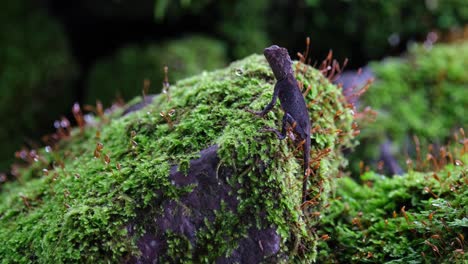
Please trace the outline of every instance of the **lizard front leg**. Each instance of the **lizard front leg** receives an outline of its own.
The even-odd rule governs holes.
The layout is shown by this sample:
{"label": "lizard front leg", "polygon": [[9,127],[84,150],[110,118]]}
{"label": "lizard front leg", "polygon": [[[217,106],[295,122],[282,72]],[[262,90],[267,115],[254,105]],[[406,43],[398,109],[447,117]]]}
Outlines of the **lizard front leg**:
{"label": "lizard front leg", "polygon": [[277,100],[279,91],[279,87],[278,82],[275,86],[272,99],[270,103],[267,105],[263,111],[257,112],[250,109],[246,109],[246,111],[247,111],[258,116],[262,117],[268,113],[275,105]]}

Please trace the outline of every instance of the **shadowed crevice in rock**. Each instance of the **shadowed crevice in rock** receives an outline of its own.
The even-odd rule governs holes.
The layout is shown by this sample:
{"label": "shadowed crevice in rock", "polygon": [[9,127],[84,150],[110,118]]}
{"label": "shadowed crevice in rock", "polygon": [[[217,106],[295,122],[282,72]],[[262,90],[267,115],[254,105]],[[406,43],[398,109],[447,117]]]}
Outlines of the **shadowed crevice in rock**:
{"label": "shadowed crevice in rock", "polygon": [[[214,145],[200,152],[200,158],[191,161],[187,174],[180,172],[176,165],[171,168],[169,176],[171,183],[179,187],[194,186],[193,191],[181,197],[177,200],[165,200],[161,202],[160,210],[156,213],[148,209],[149,216],[145,214],[145,209],[137,219],[142,218],[151,219],[142,225],[146,232],[137,241],[137,245],[142,255],[134,258],[129,263],[156,263],[161,259],[167,259],[168,241],[167,232],[183,238],[191,244],[192,254],[196,261],[198,254],[206,254],[206,252],[197,252],[197,232],[203,231],[206,227],[205,221],[212,223],[216,217],[215,211],[230,211],[236,215],[238,205],[237,190],[227,183],[227,178],[233,176],[233,170],[227,167],[219,166],[220,161],[217,154],[218,146]],[[237,241],[237,247],[230,256],[218,256],[215,263],[258,263],[274,257],[279,252],[281,240],[275,228],[257,229],[255,223],[247,223],[250,227],[247,231],[247,235]],[[220,206],[223,200],[224,206]]]}

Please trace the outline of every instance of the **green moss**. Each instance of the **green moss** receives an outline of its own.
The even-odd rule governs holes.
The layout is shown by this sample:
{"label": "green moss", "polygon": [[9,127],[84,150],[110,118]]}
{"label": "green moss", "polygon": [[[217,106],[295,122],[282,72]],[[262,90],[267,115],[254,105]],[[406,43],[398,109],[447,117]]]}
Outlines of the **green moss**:
{"label": "green moss", "polygon": [[[58,149],[50,153],[40,152],[40,160],[22,171],[19,181],[3,185],[0,195],[0,237],[7,238],[0,250],[5,262],[33,260],[40,263],[63,262],[120,261],[131,255],[139,255],[134,241],[152,226],[143,222],[128,232],[126,225],[134,221],[139,210],[159,211],[162,201],[176,199],[194,187],[176,188],[168,179],[170,166],[184,164],[198,155],[199,151],[218,143],[221,164],[232,168],[234,172],[228,180],[235,188],[239,203],[236,214],[221,207],[213,223],[207,223],[197,234],[197,246],[188,244],[186,238],[173,234],[167,234],[168,251],[160,257],[161,262],[179,259],[188,262],[211,262],[235,249],[249,227],[275,227],[281,237],[281,248],[279,254],[288,256],[290,261],[310,261],[315,258],[316,237],[309,227],[316,224],[316,218],[305,223],[300,206],[302,184],[300,159],[294,158],[295,145],[288,141],[279,141],[274,134],[258,132],[263,126],[280,127],[282,112],[278,106],[262,120],[247,112],[244,108],[261,109],[270,101],[275,80],[263,56],[254,55],[232,64],[226,69],[204,73],[178,82],[170,88],[171,100],[164,94],[155,97],[153,104],[140,111],[86,128],[84,135],[75,130],[71,139],[62,141]],[[316,70],[308,68],[306,74],[298,73],[298,79],[312,88],[305,99],[312,104],[309,110],[317,131],[313,135],[312,160],[327,147],[332,151],[312,166],[318,167],[314,176],[308,179],[313,203],[305,209],[308,214],[321,209],[331,188],[332,179],[338,175],[338,168],[345,163],[341,151],[342,147],[351,146],[352,115],[345,107],[345,101],[338,87],[331,84]],[[175,113],[171,118],[173,127],[159,114],[175,109]],[[98,141],[104,145],[99,159],[93,156]],[[110,164],[105,163],[104,155],[110,156]],[[42,168],[49,168],[48,175],[44,175]],[[96,131],[100,131],[100,138],[95,138]],[[265,211],[265,218],[259,213]]]}
{"label": "green moss", "polygon": [[458,127],[465,127],[468,123],[468,115],[465,114],[468,103],[466,92],[468,85],[468,42],[450,44],[439,44],[430,49],[420,46],[413,46],[406,59],[388,59],[383,62],[371,64],[371,69],[375,72],[376,81],[363,97],[363,105],[369,105],[378,111],[376,122],[368,125],[362,132],[360,139],[362,144],[357,150],[359,157],[367,161],[378,158],[380,144],[388,138],[393,141],[396,156],[404,162],[409,152],[411,157],[415,149],[412,136],[417,135],[422,145],[433,143],[441,145],[451,138],[454,130]]}
{"label": "green moss", "polygon": [[29,139],[36,138],[46,130],[60,115],[69,111],[69,107],[72,103],[71,82],[76,75],[76,67],[71,56],[64,31],[55,20],[49,17],[45,11],[32,2],[27,0],[4,3],[0,11],[0,120],[2,120],[2,126],[0,130],[0,142],[2,142],[2,149],[0,153],[0,171],[8,171],[8,164],[13,161],[14,152],[22,147]]}
{"label": "green moss", "polygon": [[211,70],[226,65],[226,53],[224,45],[219,41],[205,37],[199,36],[190,36],[180,39],[167,42],[160,45],[130,46],[118,50],[114,56],[100,60],[94,66],[91,71],[87,84],[87,90],[86,103],[94,105],[98,99],[106,105],[110,105],[113,100],[119,95],[126,100],[142,94],[145,79],[149,80],[151,84],[148,93],[158,93],[163,89],[164,73],[164,66],[168,66],[168,74],[169,82],[173,83],[185,77],[202,72],[204,70]]}
{"label": "green moss", "polygon": [[219,211],[215,213],[216,216],[214,221],[210,222],[205,219],[206,228],[200,232],[197,232],[197,242],[207,246],[202,248],[202,254],[198,252],[198,259],[196,259],[195,263],[209,263],[221,256],[229,256],[237,247],[237,242],[247,234],[246,225],[242,223],[242,222],[248,219],[243,219],[237,216],[231,211],[227,210],[225,203],[222,203]]}
{"label": "green moss", "polygon": [[175,263],[179,262],[183,260],[187,262],[192,262],[193,260],[192,251],[193,253],[193,247],[190,242],[186,237],[176,234],[168,230],[165,235],[166,235],[168,244],[167,255],[169,256],[167,260],[171,263]]}
{"label": "green moss", "polygon": [[468,200],[467,176],[468,170],[468,155],[464,155],[457,165],[448,165],[441,171],[428,173],[410,172],[400,177],[388,178],[369,171],[361,177],[362,185],[349,178],[343,178],[338,180],[336,197],[331,203],[329,208],[324,211],[319,234],[326,234],[332,238],[319,244],[319,261],[325,263],[462,263],[466,263],[467,242],[464,240],[468,230],[468,211],[466,207]]}

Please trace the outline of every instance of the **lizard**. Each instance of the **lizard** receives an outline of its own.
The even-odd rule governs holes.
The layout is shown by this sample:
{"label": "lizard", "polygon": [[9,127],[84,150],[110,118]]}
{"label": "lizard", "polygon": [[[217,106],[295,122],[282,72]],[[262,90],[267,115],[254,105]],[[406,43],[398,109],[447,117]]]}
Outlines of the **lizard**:
{"label": "lizard", "polygon": [[282,131],[280,132],[273,128],[266,128],[264,131],[274,132],[280,140],[286,139],[287,125],[292,127],[293,131],[304,141],[303,147],[304,173],[302,195],[302,201],[305,202],[307,194],[307,179],[310,173],[309,165],[311,140],[310,138],[311,124],[309,114],[305,100],[299,87],[293,71],[291,58],[288,53],[287,49],[274,45],[264,49],[264,55],[272,70],[276,80],[273,96],[270,103],[265,107],[263,111],[257,112],[249,110],[249,112],[261,117],[267,114],[275,105],[278,97],[284,113],[282,124]]}

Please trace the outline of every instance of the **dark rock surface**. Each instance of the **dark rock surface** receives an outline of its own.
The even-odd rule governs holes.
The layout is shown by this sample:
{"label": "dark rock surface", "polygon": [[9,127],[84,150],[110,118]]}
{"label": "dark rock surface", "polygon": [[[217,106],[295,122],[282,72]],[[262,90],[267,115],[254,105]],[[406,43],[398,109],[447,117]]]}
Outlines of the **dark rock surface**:
{"label": "dark rock surface", "polygon": [[380,145],[380,155],[379,160],[383,162],[384,168],[383,167],[385,173],[392,175],[402,175],[404,172],[402,168],[399,165],[396,159],[392,153],[391,151],[392,143],[388,138],[385,142]]}
{"label": "dark rock surface", "polygon": [[[348,98],[350,103],[352,103],[359,108],[360,104],[359,97],[352,95],[367,84],[368,80],[377,78],[369,66],[367,66],[358,71],[347,71],[343,72],[335,82],[337,84],[341,84],[343,90],[343,94]],[[398,164],[397,160],[391,150],[392,146],[392,142],[390,139],[386,139],[384,142],[379,145],[380,152],[379,157],[375,157],[380,161],[383,162],[383,170],[386,174],[391,175],[399,175],[403,174],[403,170]],[[364,140],[360,143],[363,144]],[[372,86],[369,88],[372,89]]]}
{"label": "dark rock surface", "polygon": [[354,71],[352,70],[341,73],[338,78],[334,83],[342,85],[343,93],[346,97],[350,99],[349,103],[353,103],[357,106],[359,105],[358,98],[351,95],[360,89],[365,86],[369,79],[375,78],[375,75],[370,68],[371,67],[366,66],[359,71]]}
{"label": "dark rock surface", "polygon": [[[206,227],[205,219],[211,223],[215,220],[215,211],[226,210],[236,213],[238,203],[235,190],[227,182],[226,178],[232,175],[232,170],[225,167],[219,167],[219,159],[217,155],[218,146],[214,145],[200,152],[200,158],[191,161],[187,175],[179,171],[177,166],[172,167],[169,176],[173,184],[182,187],[190,185],[195,185],[193,191],[183,196],[178,200],[166,200],[161,203],[162,212],[152,216],[150,228],[145,226],[146,233],[137,241],[137,245],[143,255],[130,261],[130,263],[157,263],[159,258],[167,254],[166,233],[167,231],[187,239],[193,248],[197,248],[197,231]],[[215,263],[258,263],[262,261],[268,261],[269,257],[273,263],[276,258],[275,254],[279,252],[281,239],[275,228],[258,229],[252,226],[247,232],[247,236],[238,241],[238,246],[229,257],[220,256]],[[221,207],[221,200],[226,204],[223,210]],[[127,226],[131,233],[132,226]]]}

